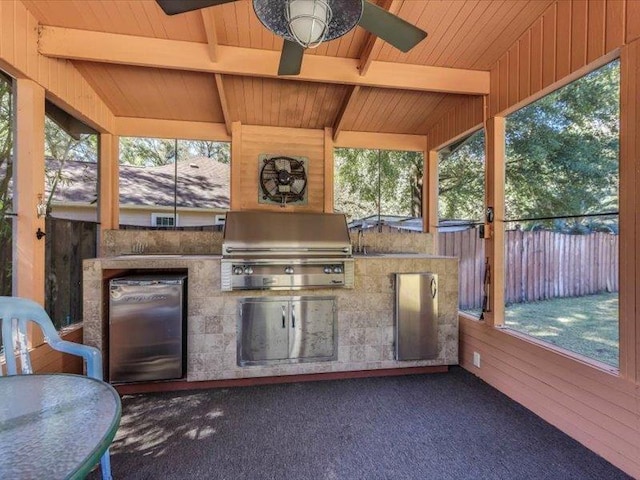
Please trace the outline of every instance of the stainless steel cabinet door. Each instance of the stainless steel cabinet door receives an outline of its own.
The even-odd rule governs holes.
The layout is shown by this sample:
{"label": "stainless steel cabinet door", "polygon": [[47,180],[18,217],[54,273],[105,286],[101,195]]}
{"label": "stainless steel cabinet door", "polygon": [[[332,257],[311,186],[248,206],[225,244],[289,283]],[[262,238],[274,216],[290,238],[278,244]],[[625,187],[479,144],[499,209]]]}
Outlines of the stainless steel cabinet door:
{"label": "stainless steel cabinet door", "polygon": [[418,274],[395,274],[396,290],[396,300],[395,351],[397,360],[436,359],[438,354],[438,275],[430,273],[422,273]]}
{"label": "stainless steel cabinet door", "polygon": [[286,301],[260,300],[243,300],[240,305],[241,339],[238,345],[238,360],[240,365],[251,363],[285,359],[289,357],[289,315],[290,303]]}
{"label": "stainless steel cabinet door", "polygon": [[294,358],[307,358],[317,360],[330,360],[336,358],[335,309],[335,302],[333,298],[314,299],[295,300],[291,302],[291,332],[289,357]]}

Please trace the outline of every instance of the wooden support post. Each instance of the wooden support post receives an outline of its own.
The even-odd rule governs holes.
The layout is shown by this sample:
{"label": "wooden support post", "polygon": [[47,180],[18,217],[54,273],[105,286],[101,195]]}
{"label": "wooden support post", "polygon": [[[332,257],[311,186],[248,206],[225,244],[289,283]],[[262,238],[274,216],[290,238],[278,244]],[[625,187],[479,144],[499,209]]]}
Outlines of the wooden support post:
{"label": "wooden support post", "polygon": [[619,242],[619,294],[620,376],[637,384],[640,380],[640,321],[637,313],[640,309],[640,284],[637,273],[639,269],[638,263],[640,258],[636,253],[640,247],[640,236],[637,231],[640,220],[640,210],[638,206],[640,199],[638,188],[640,177],[637,160],[640,153],[640,100],[638,96],[640,89],[640,39],[622,48],[621,53],[620,91],[621,95],[620,109],[619,210],[620,237]]}
{"label": "wooden support post", "polygon": [[438,155],[436,150],[427,150],[425,153],[424,170],[423,187],[423,231],[433,234],[434,254],[438,254],[438,160]]}
{"label": "wooden support post", "polygon": [[485,223],[485,231],[488,237],[485,242],[485,251],[490,264],[489,312],[485,313],[485,319],[488,325],[502,326],[504,322],[504,282],[505,278],[504,271],[505,267],[504,262],[504,217],[505,213],[504,202],[505,162],[505,117],[490,117],[486,123],[486,177],[485,204],[487,208],[492,207],[494,218],[492,223]]}
{"label": "wooden support post", "polygon": [[[45,300],[45,237],[37,238],[37,231],[45,232],[45,216],[38,217],[37,206],[41,201],[46,203],[45,192],[44,132],[45,114],[45,100],[44,89],[32,80],[18,79],[14,81],[15,102],[14,145],[14,208],[16,215],[13,225],[13,269],[12,273],[13,295],[31,299],[43,305]],[[28,328],[29,344],[34,347],[44,344],[44,339],[41,330],[30,323]]]}
{"label": "wooden support post", "polygon": [[104,230],[119,229],[119,137],[111,134],[101,133],[99,139],[99,199],[98,203],[99,213],[98,221],[100,222],[99,249],[100,255],[102,255],[102,239]]}
{"label": "wooden support post", "polygon": [[242,155],[242,127],[241,122],[237,121],[232,123],[231,145],[231,159],[230,182],[231,187],[230,196],[230,210],[240,210],[242,205],[242,200],[240,197],[240,190]]}
{"label": "wooden support post", "polygon": [[333,133],[331,128],[326,127],[324,130],[324,212],[333,213],[334,209],[334,150]]}
{"label": "wooden support post", "polygon": [[14,208],[17,215],[14,222],[13,259],[13,295],[29,298],[44,305],[45,238],[38,239],[36,235],[37,230],[45,231],[45,216],[38,218],[36,207],[41,199],[46,202],[45,193],[44,132],[45,113],[44,108],[44,89],[32,80],[19,79],[14,82],[16,111],[15,120]]}

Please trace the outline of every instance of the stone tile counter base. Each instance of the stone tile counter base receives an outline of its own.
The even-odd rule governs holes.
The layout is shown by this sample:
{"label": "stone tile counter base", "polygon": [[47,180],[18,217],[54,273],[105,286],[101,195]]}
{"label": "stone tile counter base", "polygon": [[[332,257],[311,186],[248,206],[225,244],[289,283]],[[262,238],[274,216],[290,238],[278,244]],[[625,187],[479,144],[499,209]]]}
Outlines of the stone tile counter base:
{"label": "stone tile counter base", "polygon": [[[220,292],[220,256],[124,256],[93,259],[84,261],[84,342],[106,351],[108,320],[107,305],[103,303],[103,289],[108,288],[104,273],[143,269],[182,269],[188,271],[187,360],[187,381],[195,381],[381,369],[458,364],[458,318],[457,311],[458,259],[449,257],[436,257],[423,254],[355,257],[355,289],[322,289],[287,291],[260,291]],[[338,312],[338,361],[241,367],[237,365],[237,325],[238,299],[242,297],[283,296],[336,296]],[[393,352],[394,330],[394,301],[393,273],[408,273],[413,272],[436,272],[440,277],[438,332],[439,357],[434,360],[410,361],[395,361]]]}

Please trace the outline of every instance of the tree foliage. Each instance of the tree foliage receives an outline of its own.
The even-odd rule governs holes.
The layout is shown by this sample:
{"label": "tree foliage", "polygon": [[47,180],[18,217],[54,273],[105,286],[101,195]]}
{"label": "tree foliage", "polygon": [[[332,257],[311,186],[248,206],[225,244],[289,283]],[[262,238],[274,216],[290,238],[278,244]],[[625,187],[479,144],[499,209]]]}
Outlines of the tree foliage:
{"label": "tree foliage", "polygon": [[[505,197],[507,219],[534,218],[598,213],[618,210],[619,92],[619,62],[615,61],[507,116],[506,131]],[[439,217],[476,220],[482,220],[484,198],[484,136],[481,131],[439,152]],[[535,225],[558,229],[574,228],[578,224],[593,229],[593,222],[586,219],[540,222]]]}
{"label": "tree foliage", "polygon": [[438,214],[440,219],[462,219],[476,221],[482,221],[484,208],[485,138],[484,131],[480,130],[453,145],[438,152],[439,168],[438,174],[439,180]]}
{"label": "tree foliage", "polygon": [[585,214],[618,210],[619,98],[619,62],[615,61],[603,67],[539,100],[507,117],[506,132],[506,218],[522,218]]}
{"label": "tree foliage", "polygon": [[12,211],[12,200],[9,186],[11,181],[13,169],[11,159],[13,141],[12,136],[12,91],[11,84],[0,75],[0,266],[0,295],[12,295],[12,264],[11,253],[12,231],[12,220],[6,215]]}
{"label": "tree foliage", "polygon": [[[65,174],[64,165],[69,161],[76,161],[90,163],[98,163],[98,135],[82,134],[78,140],[74,138],[46,116],[45,121],[45,156],[47,160],[45,164],[45,179],[47,195],[46,202],[48,215],[51,211],[51,203],[57,189],[79,179],[71,178]],[[97,202],[97,183],[95,186]]]}
{"label": "tree foliage", "polygon": [[335,209],[348,214],[353,220],[374,214],[410,216],[421,216],[421,196],[423,169],[423,157],[420,152],[355,149],[335,149],[335,184],[334,189]]}
{"label": "tree foliage", "polygon": [[120,137],[120,163],[128,165],[145,167],[166,165],[174,162],[176,157],[176,142],[177,144],[177,155],[179,160],[195,157],[204,157],[217,160],[222,163],[230,163],[230,144],[226,142],[220,142],[196,140],[181,140],[167,139],[132,137]]}

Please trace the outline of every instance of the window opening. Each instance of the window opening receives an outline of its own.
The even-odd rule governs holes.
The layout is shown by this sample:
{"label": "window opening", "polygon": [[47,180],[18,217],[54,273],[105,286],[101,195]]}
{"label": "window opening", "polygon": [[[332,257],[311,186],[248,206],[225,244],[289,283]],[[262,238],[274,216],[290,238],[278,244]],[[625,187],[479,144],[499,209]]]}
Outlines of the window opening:
{"label": "window opening", "polygon": [[97,257],[98,213],[98,137],[93,130],[47,100],[45,106],[45,182],[43,200],[45,207],[45,291],[45,308],[58,330],[82,321],[83,317],[82,286],[82,260]]}
{"label": "window opening", "polygon": [[505,202],[506,206],[505,241],[505,326],[583,356],[617,367],[619,362],[618,290],[619,244],[618,186],[619,180],[619,61],[616,60],[508,116],[506,122]]}
{"label": "window opening", "polygon": [[[221,230],[223,224],[219,218],[229,209],[230,197],[230,144],[226,142],[129,137],[121,137],[120,142],[120,227],[137,229],[164,228],[199,230]],[[161,225],[155,225],[154,215],[175,219],[171,224],[163,220]]]}
{"label": "window opening", "polygon": [[377,227],[378,231],[389,230],[422,232],[422,202],[423,156],[421,152],[340,148],[335,150],[334,160],[334,209],[347,215],[350,228],[372,228]]}
{"label": "window opening", "polygon": [[439,254],[447,256],[455,256],[459,258],[459,307],[461,311],[476,317],[480,316],[485,296],[487,270],[485,252],[485,241],[480,235],[480,227],[483,223],[485,196],[485,134],[483,128],[438,151],[438,242]]}

